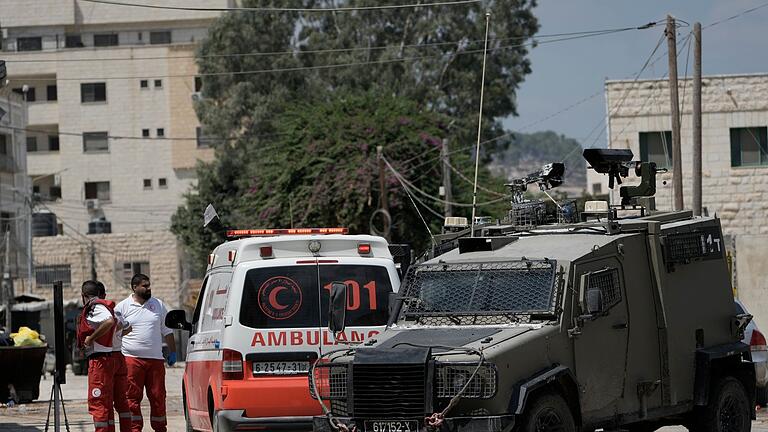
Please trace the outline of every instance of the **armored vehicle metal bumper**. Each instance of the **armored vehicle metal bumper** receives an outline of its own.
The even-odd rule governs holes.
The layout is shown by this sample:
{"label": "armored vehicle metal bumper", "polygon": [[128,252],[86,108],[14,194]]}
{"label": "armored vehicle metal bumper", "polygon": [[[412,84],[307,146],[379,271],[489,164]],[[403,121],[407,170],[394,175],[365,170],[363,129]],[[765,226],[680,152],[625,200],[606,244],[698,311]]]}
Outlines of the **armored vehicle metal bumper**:
{"label": "armored vehicle metal bumper", "polygon": [[[444,419],[441,426],[429,429],[430,431],[453,432],[504,432],[512,430],[515,420],[515,415],[505,415],[501,416],[454,417],[449,417]],[[360,419],[345,417],[334,417],[337,421],[347,425],[351,431],[354,424],[356,430],[362,432],[374,432],[370,427],[366,428],[365,421]],[[314,432],[336,432],[326,416],[315,416],[313,419],[313,428]],[[376,431],[375,432],[423,432],[428,430],[423,423],[423,419],[418,420],[418,430],[405,430],[407,429]]]}

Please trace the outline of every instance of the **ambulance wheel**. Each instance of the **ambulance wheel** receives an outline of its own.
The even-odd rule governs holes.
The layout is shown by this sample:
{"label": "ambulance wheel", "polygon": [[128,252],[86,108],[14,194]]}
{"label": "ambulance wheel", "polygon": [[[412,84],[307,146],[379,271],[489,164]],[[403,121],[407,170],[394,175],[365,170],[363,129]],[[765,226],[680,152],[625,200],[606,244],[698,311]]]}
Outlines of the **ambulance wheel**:
{"label": "ambulance wheel", "polygon": [[218,432],[219,428],[215,411],[213,396],[211,389],[209,389],[208,394],[208,405],[209,417],[212,429],[213,432]]}
{"label": "ambulance wheel", "polygon": [[196,431],[192,428],[190,423],[188,407],[186,397],[186,393],[183,382],[182,384],[182,402],[186,428],[185,429],[186,432],[194,432]]}

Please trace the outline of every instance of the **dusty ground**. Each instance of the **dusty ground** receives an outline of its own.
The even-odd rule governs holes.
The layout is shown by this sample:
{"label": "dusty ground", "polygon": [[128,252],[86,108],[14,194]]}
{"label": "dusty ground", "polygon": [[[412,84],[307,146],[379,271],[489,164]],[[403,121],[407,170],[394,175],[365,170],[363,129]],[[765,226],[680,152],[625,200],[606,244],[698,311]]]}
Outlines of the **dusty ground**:
{"label": "dusty ground", "polygon": [[[52,379],[48,376],[46,380],[41,380],[40,389],[41,400],[12,408],[0,407],[0,432],[12,431],[21,432],[44,431],[45,427],[48,408],[48,398],[51,392]],[[71,432],[94,431],[92,420],[87,411],[86,396],[87,382],[85,376],[74,376],[68,370],[67,383],[62,386],[64,401]],[[181,381],[184,368],[184,363],[178,363],[174,367],[166,369],[166,376],[168,432],[184,431],[185,425],[181,403]],[[764,409],[758,412],[758,419],[752,423],[752,430],[758,432],[768,432],[768,410]],[[687,432],[683,427],[665,427],[660,432]],[[143,414],[145,418],[149,418],[149,407],[145,397],[143,404]],[[50,431],[53,431],[53,416],[51,412]],[[148,422],[143,429],[147,431],[151,430]],[[62,426],[62,431],[67,430]]]}
{"label": "dusty ground", "polygon": [[[46,419],[48,411],[48,399],[51,393],[52,382],[51,377],[46,377],[40,384],[40,399],[35,402],[11,408],[0,407],[0,431],[28,432],[45,430]],[[68,369],[67,383],[62,386],[62,390],[66,412],[69,422],[71,432],[94,431],[92,420],[87,410],[87,376],[74,376]],[[168,432],[184,431],[185,424],[181,404],[181,383],[184,367],[184,363],[178,363],[172,367],[166,369],[166,379]],[[143,415],[145,419],[149,419],[149,406],[145,396],[143,403]],[[53,412],[51,412],[50,425],[49,431],[54,431],[53,424]],[[150,427],[147,421],[143,430],[151,431]],[[63,414],[61,431],[67,430],[63,427]]]}

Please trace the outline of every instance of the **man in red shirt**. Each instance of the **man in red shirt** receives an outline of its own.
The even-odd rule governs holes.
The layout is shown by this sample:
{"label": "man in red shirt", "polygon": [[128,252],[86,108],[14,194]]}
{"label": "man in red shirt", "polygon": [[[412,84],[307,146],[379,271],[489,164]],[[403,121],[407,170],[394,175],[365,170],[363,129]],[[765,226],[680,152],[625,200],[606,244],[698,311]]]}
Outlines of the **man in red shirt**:
{"label": "man in red shirt", "polygon": [[150,406],[150,425],[155,432],[167,432],[166,409],[165,368],[162,347],[164,340],[169,347],[168,366],[174,365],[176,358],[176,348],[172,330],[165,326],[166,307],[162,301],[152,296],[149,277],[143,274],[135,274],[131,281],[132,295],[120,302],[115,308],[115,312],[121,314],[122,318],[131,323],[132,331],[122,338],[122,352],[125,357],[129,387],[128,399],[132,415],[132,428],[134,432],[140,432],[143,427],[143,417],[141,411],[141,403],[145,387]]}
{"label": "man in red shirt", "polygon": [[112,311],[105,300],[99,299],[99,287],[96,281],[87,281],[82,284],[81,294],[84,307],[78,323],[78,344],[85,349],[85,353],[88,360],[88,404],[89,412],[93,418],[96,432],[114,432],[113,391],[114,376],[116,368],[112,351],[112,343],[116,320]]}
{"label": "man in red shirt", "polygon": [[[113,338],[112,349],[115,365],[115,371],[113,389],[113,398],[114,408],[118,413],[120,428],[120,432],[131,432],[132,417],[127,397],[128,391],[127,370],[124,356],[121,351],[122,341],[122,337],[130,332],[130,324],[124,320],[119,312],[115,311],[115,315],[116,325]],[[96,281],[99,288],[99,298],[103,300],[106,298],[106,291],[103,283]],[[114,311],[115,303],[112,301],[107,301]]]}

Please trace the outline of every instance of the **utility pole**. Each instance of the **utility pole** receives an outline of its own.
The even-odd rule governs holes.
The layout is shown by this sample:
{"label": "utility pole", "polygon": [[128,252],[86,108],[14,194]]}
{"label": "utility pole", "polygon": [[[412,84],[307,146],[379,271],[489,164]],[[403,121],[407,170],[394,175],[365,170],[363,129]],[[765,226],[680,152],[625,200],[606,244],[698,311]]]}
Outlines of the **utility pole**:
{"label": "utility pole", "polygon": [[442,170],[444,197],[445,202],[444,205],[444,213],[446,217],[452,217],[452,188],[451,171],[449,159],[448,144],[448,140],[446,137],[442,142],[441,152]]}
{"label": "utility pole", "polygon": [[379,208],[386,215],[383,217],[384,223],[383,229],[384,237],[389,241],[389,212],[385,174],[385,166],[383,156],[383,146],[377,146],[377,154],[379,174],[379,187],[380,191],[379,202]]}
{"label": "utility pole", "polygon": [[7,334],[12,332],[11,309],[13,294],[12,282],[10,276],[10,263],[9,259],[10,253],[10,231],[6,230],[4,238],[4,250],[5,250],[2,282],[1,282],[4,300],[5,312],[5,326]]}
{"label": "utility pole", "polygon": [[676,30],[675,19],[671,15],[667,15],[666,34],[668,42],[669,66],[669,81],[671,112],[672,135],[673,147],[672,151],[673,173],[674,210],[678,211],[683,209],[683,194],[681,148],[680,119],[679,108],[678,81],[676,38]]}
{"label": "utility pole", "polygon": [[93,240],[91,240],[89,249],[91,265],[91,280],[95,281],[97,280],[96,261],[96,255],[95,244]]}
{"label": "utility pole", "polygon": [[702,59],[701,23],[697,22],[694,25],[693,35],[694,43],[694,63],[693,86],[693,193],[693,214],[699,217],[702,213],[702,99]]}

